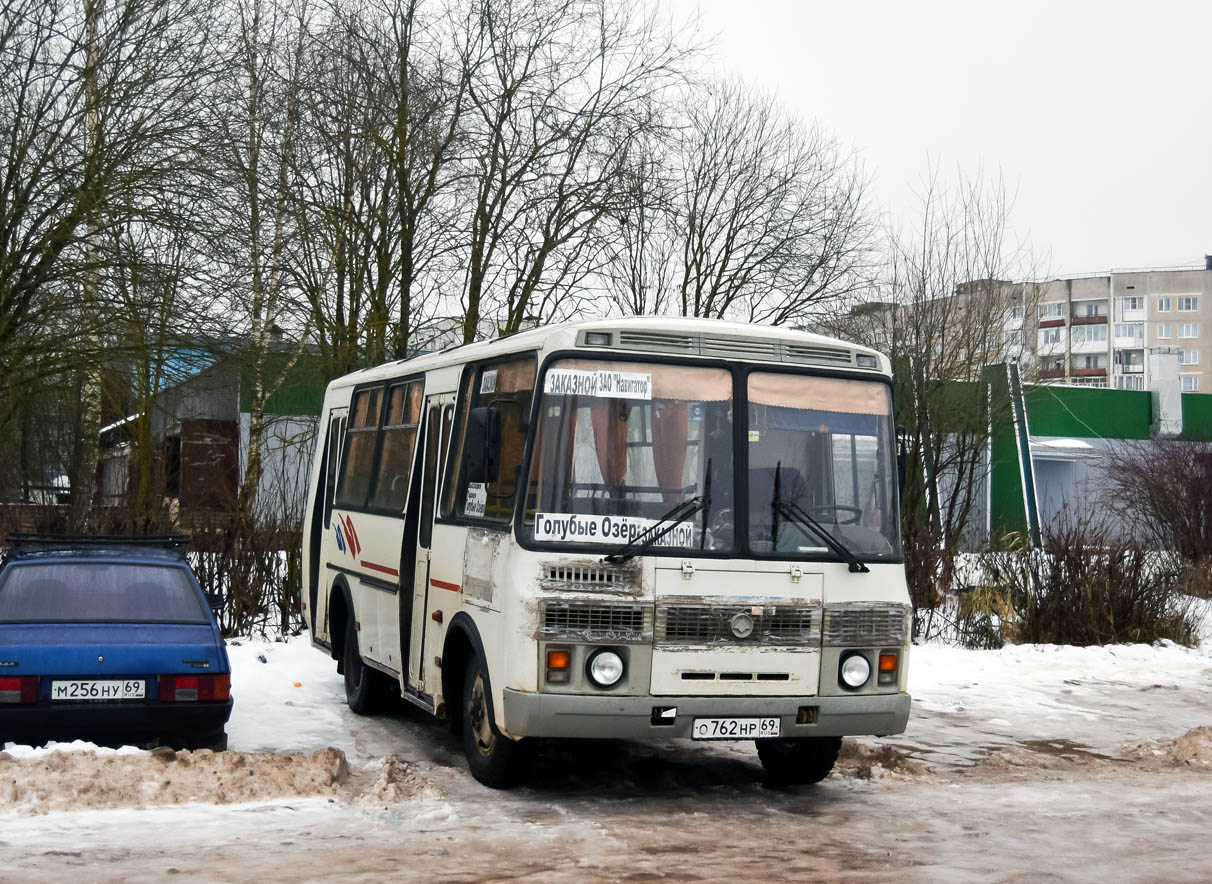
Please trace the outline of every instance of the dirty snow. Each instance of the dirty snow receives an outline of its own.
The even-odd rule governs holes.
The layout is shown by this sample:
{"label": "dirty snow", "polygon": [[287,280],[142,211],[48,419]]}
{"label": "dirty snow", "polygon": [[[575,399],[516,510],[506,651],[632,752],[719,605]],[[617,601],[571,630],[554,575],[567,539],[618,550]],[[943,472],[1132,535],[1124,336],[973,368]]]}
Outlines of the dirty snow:
{"label": "dirty snow", "polygon": [[334,662],[301,637],[282,642],[242,640],[232,645],[234,709],[227,753],[154,753],[71,744],[35,749],[10,745],[0,757],[0,845],[6,854],[6,880],[55,881],[82,873],[87,880],[160,881],[167,873],[184,880],[369,881],[388,878],[567,881],[640,877],[739,881],[758,876],[846,881],[1030,881],[1211,880],[1212,866],[1202,847],[1212,808],[1212,639],[1191,650],[1167,643],[1090,648],[1023,646],[978,652],[933,645],[914,647],[909,662],[914,708],[906,735],[846,742],[835,774],[818,787],[795,790],[764,789],[752,744],[576,744],[543,748],[530,786],[509,794],[485,790],[467,775],[458,739],[417,711],[363,718],[349,712]]}

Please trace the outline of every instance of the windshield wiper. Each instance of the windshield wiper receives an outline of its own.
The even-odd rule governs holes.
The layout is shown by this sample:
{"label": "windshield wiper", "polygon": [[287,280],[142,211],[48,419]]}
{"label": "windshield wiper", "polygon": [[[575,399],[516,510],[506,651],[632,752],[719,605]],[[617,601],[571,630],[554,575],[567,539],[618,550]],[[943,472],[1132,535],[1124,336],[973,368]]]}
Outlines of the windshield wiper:
{"label": "windshield wiper", "polygon": [[621,564],[648,550],[680,524],[684,522],[699,512],[703,512],[703,528],[700,540],[700,549],[706,542],[706,517],[711,504],[711,460],[708,458],[703,493],[677,504],[642,533],[603,557],[603,561],[612,564]]}
{"label": "windshield wiper", "polygon": [[849,564],[849,571],[853,573],[867,573],[871,570],[847,547],[843,544],[818,521],[793,502],[782,500],[780,496],[781,461],[776,464],[772,504],[772,545],[777,546],[778,515],[780,515],[809,529],[823,540],[827,547]]}

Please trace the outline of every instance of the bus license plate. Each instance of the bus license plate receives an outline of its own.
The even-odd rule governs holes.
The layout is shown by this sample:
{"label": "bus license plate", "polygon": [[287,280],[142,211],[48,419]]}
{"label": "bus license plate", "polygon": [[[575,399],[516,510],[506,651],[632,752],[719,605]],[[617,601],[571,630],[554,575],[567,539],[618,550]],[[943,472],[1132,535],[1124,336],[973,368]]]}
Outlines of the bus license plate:
{"label": "bus license plate", "polygon": [[112,701],[139,699],[145,699],[145,681],[140,679],[108,680],[56,680],[51,683],[51,701],[91,700]]}
{"label": "bus license plate", "polygon": [[692,740],[742,740],[780,737],[781,720],[777,717],[756,717],[754,718],[694,718],[692,728]]}

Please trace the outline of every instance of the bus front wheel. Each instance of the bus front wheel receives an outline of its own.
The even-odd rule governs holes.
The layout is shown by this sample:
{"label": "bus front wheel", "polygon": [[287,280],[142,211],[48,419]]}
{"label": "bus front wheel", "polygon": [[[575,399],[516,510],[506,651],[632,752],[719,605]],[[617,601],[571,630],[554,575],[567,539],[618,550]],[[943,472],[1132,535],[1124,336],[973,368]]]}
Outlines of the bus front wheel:
{"label": "bus front wheel", "polygon": [[471,774],[481,783],[492,788],[507,788],[519,784],[525,771],[526,748],[522,743],[512,740],[500,733],[492,719],[489,699],[491,690],[486,666],[482,659],[475,657],[469,664],[464,680],[462,725],[464,746]]}
{"label": "bus front wheel", "polygon": [[777,785],[808,784],[820,782],[830,773],[837,759],[841,745],[841,737],[819,737],[799,739],[772,739],[755,741],[759,758],[765,771],[767,782]]}

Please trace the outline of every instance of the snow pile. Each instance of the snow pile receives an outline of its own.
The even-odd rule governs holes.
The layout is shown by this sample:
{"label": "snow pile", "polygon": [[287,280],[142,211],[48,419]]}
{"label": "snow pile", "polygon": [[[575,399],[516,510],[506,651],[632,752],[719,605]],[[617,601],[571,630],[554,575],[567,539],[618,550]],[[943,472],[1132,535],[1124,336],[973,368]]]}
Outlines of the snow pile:
{"label": "snow pile", "polygon": [[343,752],[329,748],[307,754],[273,755],[232,752],[215,753],[208,750],[177,752],[164,747],[150,752],[93,749],[89,751],[61,751],[57,748],[39,751],[0,752],[0,812],[39,814],[56,811],[197,803],[230,804],[262,801],[279,798],[331,794],[347,779],[349,772]]}
{"label": "snow pile", "polygon": [[389,805],[417,798],[445,798],[444,793],[422,776],[418,774],[415,766],[394,756],[389,756],[379,764],[372,783],[362,791],[359,800],[363,805]]}

